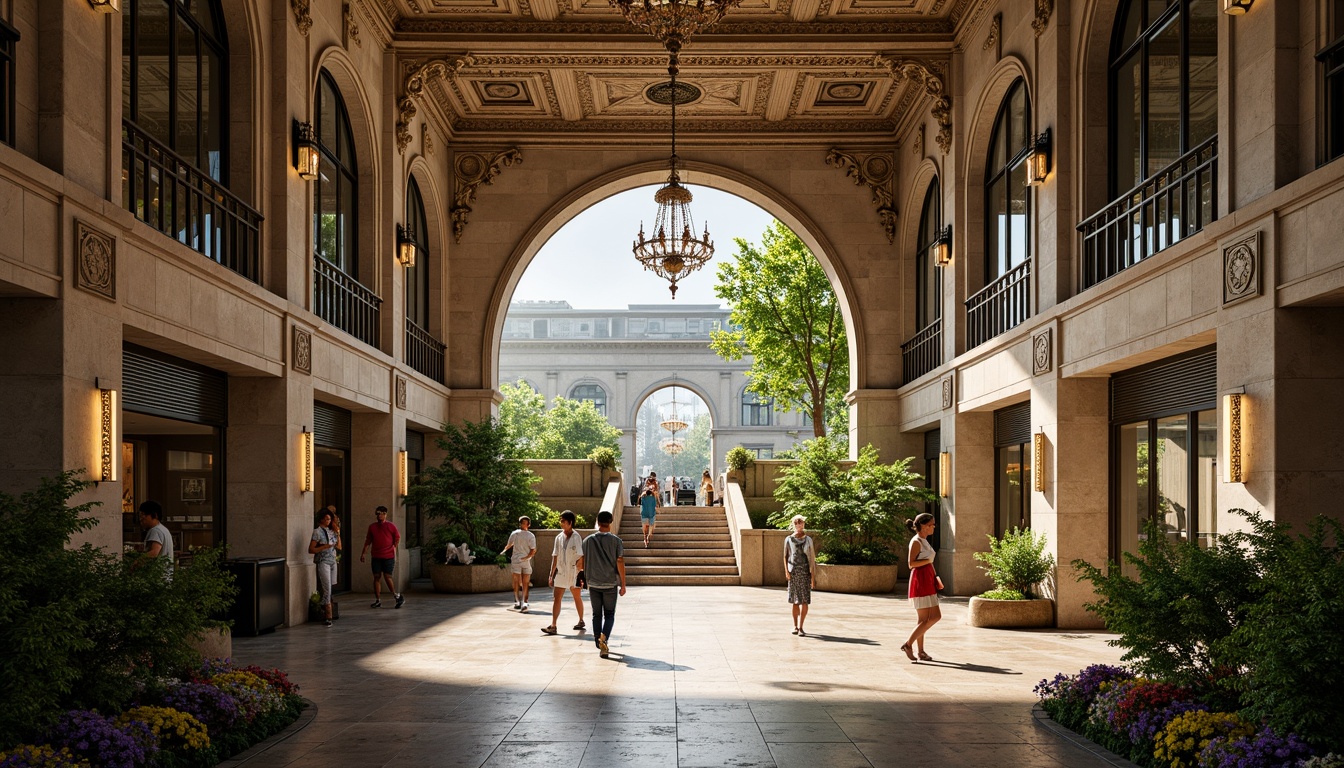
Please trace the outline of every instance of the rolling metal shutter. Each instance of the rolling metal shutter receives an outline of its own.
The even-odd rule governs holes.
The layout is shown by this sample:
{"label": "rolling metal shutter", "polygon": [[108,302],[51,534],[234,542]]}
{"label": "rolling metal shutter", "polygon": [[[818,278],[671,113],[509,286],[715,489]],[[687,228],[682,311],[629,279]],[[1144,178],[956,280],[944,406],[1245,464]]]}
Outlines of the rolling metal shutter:
{"label": "rolling metal shutter", "polygon": [[933,429],[925,433],[924,459],[929,460],[938,459],[941,449],[941,429]]}
{"label": "rolling metal shutter", "polygon": [[406,432],[406,450],[408,455],[408,459],[413,460],[423,461],[424,457],[424,452],[425,438],[424,434],[408,429]]}
{"label": "rolling metal shutter", "polygon": [[123,350],[122,381],[123,410],[166,418],[221,427],[227,424],[227,376],[220,372],[133,345],[124,345]]}
{"label": "rolling metal shutter", "polygon": [[1217,371],[1216,348],[1209,347],[1179,358],[1165,361],[1115,375],[1110,380],[1110,409],[1112,423],[1124,423],[1171,414],[1216,407],[1217,397]]}
{"label": "rolling metal shutter", "polygon": [[995,432],[995,447],[1014,445],[1030,442],[1031,438],[1031,419],[1030,400],[1022,403],[1007,407],[994,412]]}
{"label": "rolling metal shutter", "polygon": [[320,402],[314,401],[314,440],[317,445],[332,448],[347,450],[351,448],[351,415],[349,411]]}

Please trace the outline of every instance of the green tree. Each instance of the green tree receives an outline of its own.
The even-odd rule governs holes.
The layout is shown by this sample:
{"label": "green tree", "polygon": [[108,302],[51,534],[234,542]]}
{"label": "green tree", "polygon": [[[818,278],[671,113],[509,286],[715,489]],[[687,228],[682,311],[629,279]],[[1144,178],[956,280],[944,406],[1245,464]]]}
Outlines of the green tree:
{"label": "green tree", "polygon": [[811,416],[815,437],[826,436],[828,424],[845,409],[843,398],[850,379],[846,331],[837,296],[816,258],[794,233],[777,220],[762,235],[761,249],[738,237],[738,251],[733,261],[720,263],[715,294],[729,304],[731,329],[711,333],[711,348],[724,359],[734,361],[749,353],[753,357],[748,388],[759,396],[772,399],[782,411],[801,411]]}
{"label": "green tree", "polygon": [[544,397],[521,381],[514,384],[503,384],[500,388],[504,398],[500,406],[499,422],[512,437],[521,457],[535,459],[585,459],[595,449],[601,447],[611,448],[619,461],[621,431],[613,427],[605,417],[599,413],[591,401],[556,397],[550,409],[546,409]]}
{"label": "green tree", "polygon": [[499,409],[499,422],[512,435],[521,454],[526,457],[533,457],[536,441],[545,429],[545,398],[522,380],[512,384],[505,383],[499,388],[504,397]]}

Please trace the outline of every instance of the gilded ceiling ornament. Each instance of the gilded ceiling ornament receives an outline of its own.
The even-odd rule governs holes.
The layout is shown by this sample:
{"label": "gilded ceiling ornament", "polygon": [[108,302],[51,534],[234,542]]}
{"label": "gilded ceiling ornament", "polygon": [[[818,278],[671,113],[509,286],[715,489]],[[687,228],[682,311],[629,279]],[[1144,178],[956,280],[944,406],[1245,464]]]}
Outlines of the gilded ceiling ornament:
{"label": "gilded ceiling ornament", "polygon": [[396,142],[399,153],[404,154],[406,147],[411,142],[410,123],[418,111],[413,101],[422,95],[427,81],[431,77],[446,77],[472,64],[474,60],[470,53],[459,56],[432,60],[422,65],[408,64],[408,74],[404,83],[402,96],[398,102],[398,119],[396,125]]}
{"label": "gilded ceiling ornament", "polygon": [[290,0],[291,8],[295,18],[296,26],[301,35],[307,36],[312,25],[312,20],[310,6],[310,0]]}
{"label": "gilded ceiling ornament", "polygon": [[456,187],[453,205],[450,212],[455,239],[459,244],[478,189],[481,184],[491,184],[504,168],[522,162],[522,154],[516,147],[501,151],[491,156],[482,153],[468,152],[458,153],[455,163],[456,177]]}
{"label": "gilded ceiling ornament", "polygon": [[946,95],[942,78],[937,66],[913,60],[892,60],[880,54],[873,59],[876,66],[888,69],[896,83],[908,79],[920,86],[933,101],[929,111],[941,128],[935,138],[944,155],[950,152],[952,139],[950,112],[951,105],[950,98]]}
{"label": "gilded ceiling ornament", "polygon": [[362,42],[359,37],[359,27],[351,4],[347,3],[343,5],[343,13],[344,31],[346,39],[347,49],[349,43],[352,42],[357,46],[362,47]]}
{"label": "gilded ceiling ornament", "polygon": [[1043,34],[1048,25],[1050,17],[1054,9],[1054,0],[1036,0],[1035,17],[1032,23],[1036,38]]}
{"label": "gilded ceiling ornament", "polygon": [[893,153],[883,152],[864,154],[849,153],[833,147],[826,155],[826,163],[844,170],[847,176],[854,179],[855,185],[867,185],[873,192],[873,201],[889,243],[894,243],[897,214],[893,201],[893,182],[895,174],[895,159]]}

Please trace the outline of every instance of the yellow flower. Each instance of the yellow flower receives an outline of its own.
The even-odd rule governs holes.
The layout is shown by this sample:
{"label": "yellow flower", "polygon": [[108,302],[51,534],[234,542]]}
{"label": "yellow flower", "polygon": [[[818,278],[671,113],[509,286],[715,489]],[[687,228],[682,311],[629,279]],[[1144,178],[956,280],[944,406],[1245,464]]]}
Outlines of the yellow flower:
{"label": "yellow flower", "polygon": [[139,721],[147,725],[159,741],[159,747],[170,750],[184,747],[189,750],[198,750],[208,748],[211,743],[205,726],[196,718],[190,714],[166,707],[143,706],[131,709],[121,715],[117,722],[122,725],[130,721]]}

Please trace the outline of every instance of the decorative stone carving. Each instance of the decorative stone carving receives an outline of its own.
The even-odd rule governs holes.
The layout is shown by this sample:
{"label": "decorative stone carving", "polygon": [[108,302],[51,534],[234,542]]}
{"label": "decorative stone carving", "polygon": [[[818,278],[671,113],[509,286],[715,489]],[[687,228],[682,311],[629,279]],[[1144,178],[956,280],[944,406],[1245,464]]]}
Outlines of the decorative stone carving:
{"label": "decorative stone carving", "polygon": [[397,408],[405,410],[407,406],[408,388],[407,379],[401,376],[396,376],[395,381],[395,404]]}
{"label": "decorative stone carving", "polygon": [[1051,371],[1053,367],[1053,328],[1047,328],[1034,335],[1032,341],[1033,375],[1039,375]]}
{"label": "decorative stone carving", "polygon": [[398,119],[396,125],[396,141],[398,152],[403,154],[411,139],[409,124],[418,112],[414,101],[422,96],[428,79],[432,77],[447,77],[474,63],[470,53],[455,57],[436,59],[420,65],[408,64],[408,73],[403,85],[403,94],[398,102]]}
{"label": "decorative stone carving", "polygon": [[293,325],[292,333],[291,365],[294,370],[310,375],[312,371],[312,337],[310,332]]}
{"label": "decorative stone carving", "polygon": [[993,15],[987,37],[982,47],[982,50],[996,49],[996,58],[1001,58],[1001,53],[998,48],[1000,43],[1002,19],[1002,13]]}
{"label": "decorative stone carving", "polygon": [[435,151],[432,132],[427,124],[422,125],[422,142],[423,150],[426,155],[433,155]]}
{"label": "decorative stone carving", "polygon": [[895,159],[893,153],[881,152],[866,154],[854,154],[845,152],[837,148],[831,148],[826,155],[826,163],[844,170],[847,176],[854,179],[855,185],[867,185],[873,192],[873,201],[889,243],[894,242],[897,216],[893,201],[893,184],[895,168]]}
{"label": "decorative stone carving", "polygon": [[948,409],[953,407],[954,403],[953,378],[949,375],[941,380],[942,409]]}
{"label": "decorative stone carving", "polygon": [[345,41],[347,49],[352,41],[357,46],[362,47],[362,43],[359,37],[359,29],[352,5],[346,2],[343,6],[343,18]]}
{"label": "decorative stone carving", "polygon": [[523,161],[520,151],[515,147],[498,152],[492,156],[473,152],[463,152],[458,154],[455,162],[456,178],[456,188],[453,205],[450,211],[455,240],[459,243],[471,212],[477,189],[482,184],[491,184],[504,168]]}
{"label": "decorative stone carving", "polygon": [[922,157],[925,151],[926,139],[926,130],[925,126],[921,124],[916,129],[912,143],[912,147],[911,154],[917,157]]}
{"label": "decorative stone carving", "polygon": [[944,155],[950,152],[952,140],[950,112],[951,102],[945,91],[943,79],[937,67],[924,62],[908,59],[890,59],[880,54],[873,59],[876,66],[887,68],[896,84],[908,79],[922,88],[932,101],[930,112],[941,128],[935,138]]}
{"label": "decorative stone carving", "polygon": [[1256,232],[1223,249],[1223,304],[1230,304],[1261,294],[1261,269],[1262,261],[1260,243],[1260,231]]}
{"label": "decorative stone carving", "polygon": [[1032,25],[1036,37],[1041,36],[1047,27],[1054,8],[1054,0],[1036,0],[1035,15]]}
{"label": "decorative stone carving", "polygon": [[312,26],[312,21],[310,5],[312,0],[290,0],[291,9],[295,18],[296,26],[301,35],[307,37]]}
{"label": "decorative stone carving", "polygon": [[75,285],[84,290],[110,300],[116,301],[116,264],[115,239],[111,236],[99,231],[82,221],[75,219]]}

